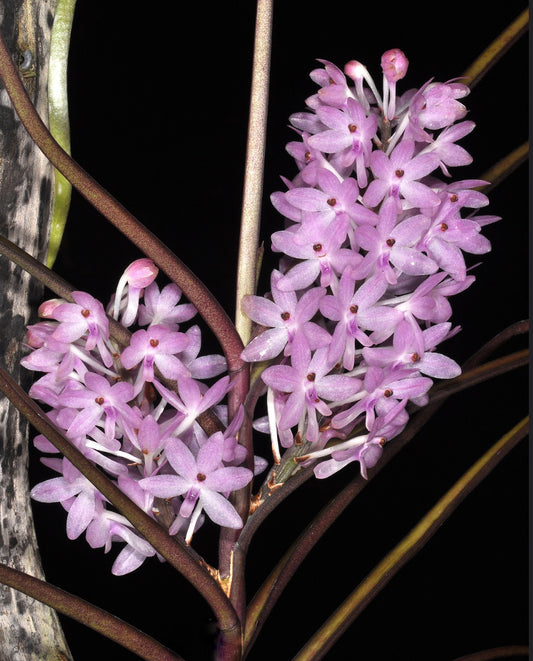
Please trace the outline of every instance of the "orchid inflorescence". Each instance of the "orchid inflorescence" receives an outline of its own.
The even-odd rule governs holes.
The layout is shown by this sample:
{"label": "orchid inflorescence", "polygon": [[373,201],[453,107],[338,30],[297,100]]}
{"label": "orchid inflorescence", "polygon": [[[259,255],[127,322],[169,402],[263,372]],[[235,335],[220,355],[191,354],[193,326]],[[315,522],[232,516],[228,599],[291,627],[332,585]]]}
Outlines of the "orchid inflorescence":
{"label": "orchid inflorescence", "polygon": [[[47,373],[33,384],[29,394],[52,408],[48,415],[83,454],[113,477],[119,488],[150,516],[157,516],[162,505],[172,508],[169,535],[183,534],[188,543],[205,518],[204,513],[217,524],[239,529],[243,522],[227,498],[232,491],[248,484],[253,476],[252,471],[239,465],[244,461],[245,450],[235,438],[243,419],[242,409],[224,429],[208,435],[196,420],[205,410],[214,409],[222,422],[227,422],[227,411],[222,402],[231,386],[229,376],[218,377],[226,368],[226,360],[220,355],[199,356],[202,332],[197,324],[180,331],[180,327],[198,312],[191,303],[180,303],[182,292],[173,282],[160,289],[155,281],[158,271],[152,260],[142,258],[132,263],[124,273],[106,311],[127,329],[136,323],[140,328],[131,334],[129,345],[121,349],[110,334],[109,320],[103,305],[86,292],[72,292],[73,303],[57,299],[42,304],[38,313],[47,320],[28,327],[27,344],[33,351],[21,361],[26,368]],[[87,478],[65,458],[43,458],[42,462],[62,475],[35,485],[30,495],[40,502],[60,502],[67,511],[67,536],[73,540],[84,532],[91,548],[104,547],[107,552],[114,540],[127,542],[111,568],[115,575],[131,572],[155,552],[122,515],[108,509],[105,499]],[[40,451],[53,454],[57,449],[41,434],[33,441]],[[265,464],[257,459],[258,470]]]}
{"label": "orchid inflorescence", "polygon": [[[474,280],[462,253],[484,254],[491,246],[479,229],[499,218],[463,212],[487,205],[487,197],[476,189],[486,183],[480,180],[444,181],[435,174],[450,178],[449,167],[470,164],[471,156],[455,142],[473,130],[461,100],[469,91],[461,82],[429,83],[398,96],[395,83],[404,77],[409,63],[402,52],[394,48],[382,55],[383,87],[381,95],[365,66],[353,60],[342,70],[326,60],[310,76],[321,88],[307,100],[308,111],[292,115],[291,122],[299,138],[286,146],[300,169],[293,181],[284,179],[288,190],[272,194],[273,205],[287,219],[285,228],[272,234],[273,250],[282,254],[278,268],[272,271],[268,296],[245,295],[241,308],[258,326],[242,357],[245,361],[265,363],[261,376],[265,386],[268,415],[255,421],[255,428],[270,433],[275,463],[282,461],[280,449],[302,444],[299,462],[313,464],[316,477],[324,478],[356,460],[364,477],[381,456],[383,444],[401,432],[409,418],[407,404],[425,405],[434,378],[453,378],[461,372],[456,362],[435,349],[460,329],[451,327],[449,297],[469,287]],[[58,299],[43,303],[39,311],[44,320],[28,327],[27,344],[31,352],[21,361],[26,368],[46,373],[31,386],[30,395],[50,407],[48,417],[86,457],[106,471],[122,491],[152,517],[170,510],[169,535],[183,535],[188,544],[206,516],[220,526],[239,529],[244,524],[228,497],[267,467],[263,458],[253,458],[254,471],[244,467],[247,452],[237,439],[245,414],[242,406],[230,422],[225,401],[232,384],[223,355],[200,356],[201,332],[198,324],[181,329],[198,312],[173,282],[160,289],[155,281],[159,269],[144,257],[127,267],[107,308],[87,293],[73,291],[71,302]],[[112,510],[103,495],[65,458],[51,456],[41,460],[60,475],[36,485],[30,495],[40,502],[60,502],[67,511],[67,536],[73,540],[85,532],[90,547],[109,550],[113,541],[126,542],[111,570],[116,574],[131,572],[156,552],[122,515]],[[128,346],[121,346],[110,333],[110,317],[132,331]],[[215,413],[221,429],[209,433],[199,420],[205,412]],[[42,453],[53,454],[57,449],[41,434],[33,442]]]}
{"label": "orchid inflorescence", "polygon": [[382,55],[383,90],[381,95],[367,69],[358,61],[348,61],[343,72],[332,63],[321,60],[323,67],[312,71],[311,77],[321,88],[307,100],[308,111],[294,114],[289,118],[300,139],[286,145],[300,170],[292,181],[283,179],[289,190],[272,194],[273,205],[286,218],[286,228],[272,235],[273,250],[282,253],[278,269],[271,274],[271,292],[267,297],[247,296],[242,304],[247,315],[263,328],[243,352],[248,361],[280,360],[263,371],[262,378],[268,389],[269,415],[258,427],[270,430],[275,455],[279,455],[278,444],[286,448],[305,440],[313,449],[300,459],[331,457],[315,465],[315,476],[325,478],[356,459],[364,476],[382,455],[382,444],[398,434],[408,422],[407,404],[424,405],[433,378],[455,378],[461,370],[454,361],[434,349],[460,329],[451,327],[449,297],[469,287],[476,278],[468,273],[462,252],[482,254],[490,250],[490,242],[479,233],[482,226],[499,219],[494,216],[463,216],[464,209],[477,209],[489,203],[485,195],[474,189],[487,183],[478,179],[444,183],[435,173],[450,177],[448,167],[470,164],[471,156],[455,142],[473,130],[474,122],[462,121],[467,111],[459,100],[468,94],[468,88],[459,82],[428,82],[420,88],[397,96],[396,83],[406,75],[408,62],[403,52],[393,48]]}

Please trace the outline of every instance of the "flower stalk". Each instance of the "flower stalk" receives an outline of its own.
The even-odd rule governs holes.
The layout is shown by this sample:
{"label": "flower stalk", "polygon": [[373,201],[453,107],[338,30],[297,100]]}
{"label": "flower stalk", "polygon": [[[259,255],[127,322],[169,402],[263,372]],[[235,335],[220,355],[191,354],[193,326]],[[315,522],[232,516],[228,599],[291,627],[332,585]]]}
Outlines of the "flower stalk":
{"label": "flower stalk", "polygon": [[257,258],[259,247],[259,239],[267,124],[273,4],[273,0],[259,0],[257,6],[249,121],[241,221],[241,228],[237,269],[236,322],[236,328],[244,344],[247,344],[250,338],[252,321],[241,309],[241,303],[243,296],[255,293],[257,274]]}

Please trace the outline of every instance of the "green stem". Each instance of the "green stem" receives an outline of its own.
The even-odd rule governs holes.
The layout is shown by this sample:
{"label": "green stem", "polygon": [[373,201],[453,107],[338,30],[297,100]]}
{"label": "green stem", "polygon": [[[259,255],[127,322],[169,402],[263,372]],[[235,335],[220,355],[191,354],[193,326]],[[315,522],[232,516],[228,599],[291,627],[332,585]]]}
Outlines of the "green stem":
{"label": "green stem", "polygon": [[[273,0],[258,0],[257,4],[249,120],[238,262],[237,268],[236,311],[235,326],[244,344],[250,340],[252,321],[241,311],[242,296],[255,293],[257,278],[258,250],[260,226],[266,134],[271,44]],[[246,604],[244,565],[233,553],[241,531],[225,528],[221,532],[219,544],[219,569],[222,577],[230,581],[229,596],[240,617],[243,618]],[[251,491],[248,486],[234,494],[233,502],[243,521],[248,519]],[[253,469],[253,449],[251,420],[246,417],[243,427],[239,433],[239,440],[247,449],[248,466]],[[242,390],[241,404],[245,401],[250,385],[250,368],[246,365],[246,391]]]}
{"label": "green stem", "polygon": [[80,598],[44,581],[0,563],[0,583],[6,585],[40,601],[55,609],[56,611],[73,619],[103,635],[136,654],[147,661],[184,661],[181,657],[148,635],[104,610]]}
{"label": "green stem", "polygon": [[524,418],[485,453],[453,486],[421,520],[399,544],[385,557],[309,640],[292,661],[319,661],[355,620],[360,613],[409,560],[417,553],[440,528],[466,497],[528,433],[528,418]]}
{"label": "green stem", "polygon": [[[69,47],[76,0],[58,0],[50,37],[50,49],[48,83],[49,121],[50,132],[64,150],[70,155],[70,129],[68,105],[67,72]],[[51,268],[55,262],[64,231],[71,200],[71,184],[59,171],[54,170],[54,197],[47,260],[47,266]]]}
{"label": "green stem", "polygon": [[257,277],[257,260],[260,226],[267,119],[272,25],[273,0],[258,0],[257,7],[253,66],[245,174],[241,223],[240,246],[237,273],[236,312],[236,327],[245,345],[249,341],[251,332],[251,321],[241,310],[241,302],[244,295],[255,293]]}

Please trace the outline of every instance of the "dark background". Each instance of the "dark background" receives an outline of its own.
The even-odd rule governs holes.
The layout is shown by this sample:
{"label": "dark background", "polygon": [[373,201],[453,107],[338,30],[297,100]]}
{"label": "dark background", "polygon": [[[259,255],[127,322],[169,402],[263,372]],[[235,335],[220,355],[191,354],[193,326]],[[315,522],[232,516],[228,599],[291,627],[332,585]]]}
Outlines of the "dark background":
{"label": "dark background", "polygon": [[[130,1],[90,2],[79,0],[73,29],[70,70],[72,149],[74,158],[194,269],[232,315],[250,87],[255,5],[251,0],[228,3],[153,3],[137,9]],[[333,661],[447,661],[483,648],[528,643],[528,466],[527,441],[523,441],[463,504],[427,545],[372,602],[326,658]],[[453,396],[429,425],[373,480],[306,560],[277,606],[249,658],[253,661],[288,660],[342,600],[486,449],[526,414],[528,385],[526,369]],[[294,177],[296,169],[284,146],[294,135],[288,127],[288,115],[305,108],[304,100],[317,89],[308,76],[320,57],[341,66],[351,58],[364,62],[378,81],[380,55],[391,47],[403,48],[411,64],[400,90],[421,85],[432,77],[442,82],[456,77],[528,4],[513,0],[488,8],[485,2],[428,3],[421,9],[409,4],[330,2],[278,2],[275,8],[271,87],[262,234],[268,249],[268,235],[281,227],[282,219],[269,204],[269,194],[284,187],[278,176]],[[91,551],[83,538],[71,543],[65,538],[65,512],[57,505],[34,505],[47,579],[115,613],[162,640],[190,661],[210,659],[212,622],[209,608],[179,576],[153,558],[132,575],[118,578],[109,574],[116,552]],[[498,331],[528,315],[527,165],[492,191],[490,212],[504,219],[484,229],[494,248],[477,269],[477,283],[453,300],[454,322],[464,329],[442,349],[460,363]],[[525,36],[465,99],[478,129],[460,143],[476,157],[473,165],[457,171],[456,178],[479,178],[489,166],[528,138],[528,44]],[[142,255],[76,193],[56,270],[77,287],[107,300],[126,264]],[[250,597],[292,540],[324,503],[353,477],[356,464],[326,481],[311,480],[266,521],[250,550],[248,588]],[[110,657],[119,661],[137,658],[66,618],[63,623],[76,661]],[[207,524],[196,541],[209,557],[215,550]],[[32,483],[53,476],[32,459]],[[268,270],[277,264],[267,251],[261,293],[267,288]],[[526,347],[525,338],[507,344],[505,351]]]}

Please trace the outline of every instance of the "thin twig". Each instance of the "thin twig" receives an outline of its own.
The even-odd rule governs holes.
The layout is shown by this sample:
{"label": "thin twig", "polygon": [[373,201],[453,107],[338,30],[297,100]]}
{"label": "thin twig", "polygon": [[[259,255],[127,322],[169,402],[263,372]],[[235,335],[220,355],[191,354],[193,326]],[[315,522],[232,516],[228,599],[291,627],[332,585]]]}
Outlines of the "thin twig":
{"label": "thin twig", "polygon": [[482,175],[481,179],[489,182],[489,184],[477,188],[485,193],[494,188],[511,174],[523,163],[529,158],[529,141],[526,141],[503,158],[496,163]]}
{"label": "thin twig", "polygon": [[478,651],[474,653],[462,656],[458,658],[454,661],[494,661],[505,658],[523,656],[529,656],[529,649],[527,646],[513,645],[495,648]]}
{"label": "thin twig", "polygon": [[422,549],[427,542],[440,528],[466,497],[501,461],[528,433],[528,418],[525,418],[508,432],[483,455],[453,486],[419,522],[401,542],[385,557],[309,640],[292,661],[319,661],[339,638],[351,625],[362,611],[402,567]]}
{"label": "thin twig", "polygon": [[492,67],[522,35],[526,33],[528,29],[529,19],[529,10],[526,9],[495,39],[467,69],[462,76],[462,80],[472,89]]}
{"label": "thin twig", "polygon": [[[258,0],[257,4],[248,135],[241,220],[239,253],[237,269],[236,309],[235,326],[244,344],[250,340],[252,322],[241,310],[242,296],[255,293],[257,270],[266,136],[272,27],[273,0]],[[233,561],[234,548],[241,531],[225,528],[221,532],[219,546],[219,568],[222,577],[230,579],[230,598],[240,616],[243,617],[246,603],[244,567]],[[233,501],[244,523],[249,512],[251,489],[251,484],[234,494]],[[247,449],[248,466],[253,468],[252,422],[247,418],[239,434],[239,440]],[[247,384],[249,388],[249,366],[245,367],[248,377]],[[243,393],[242,402],[248,393]]]}

